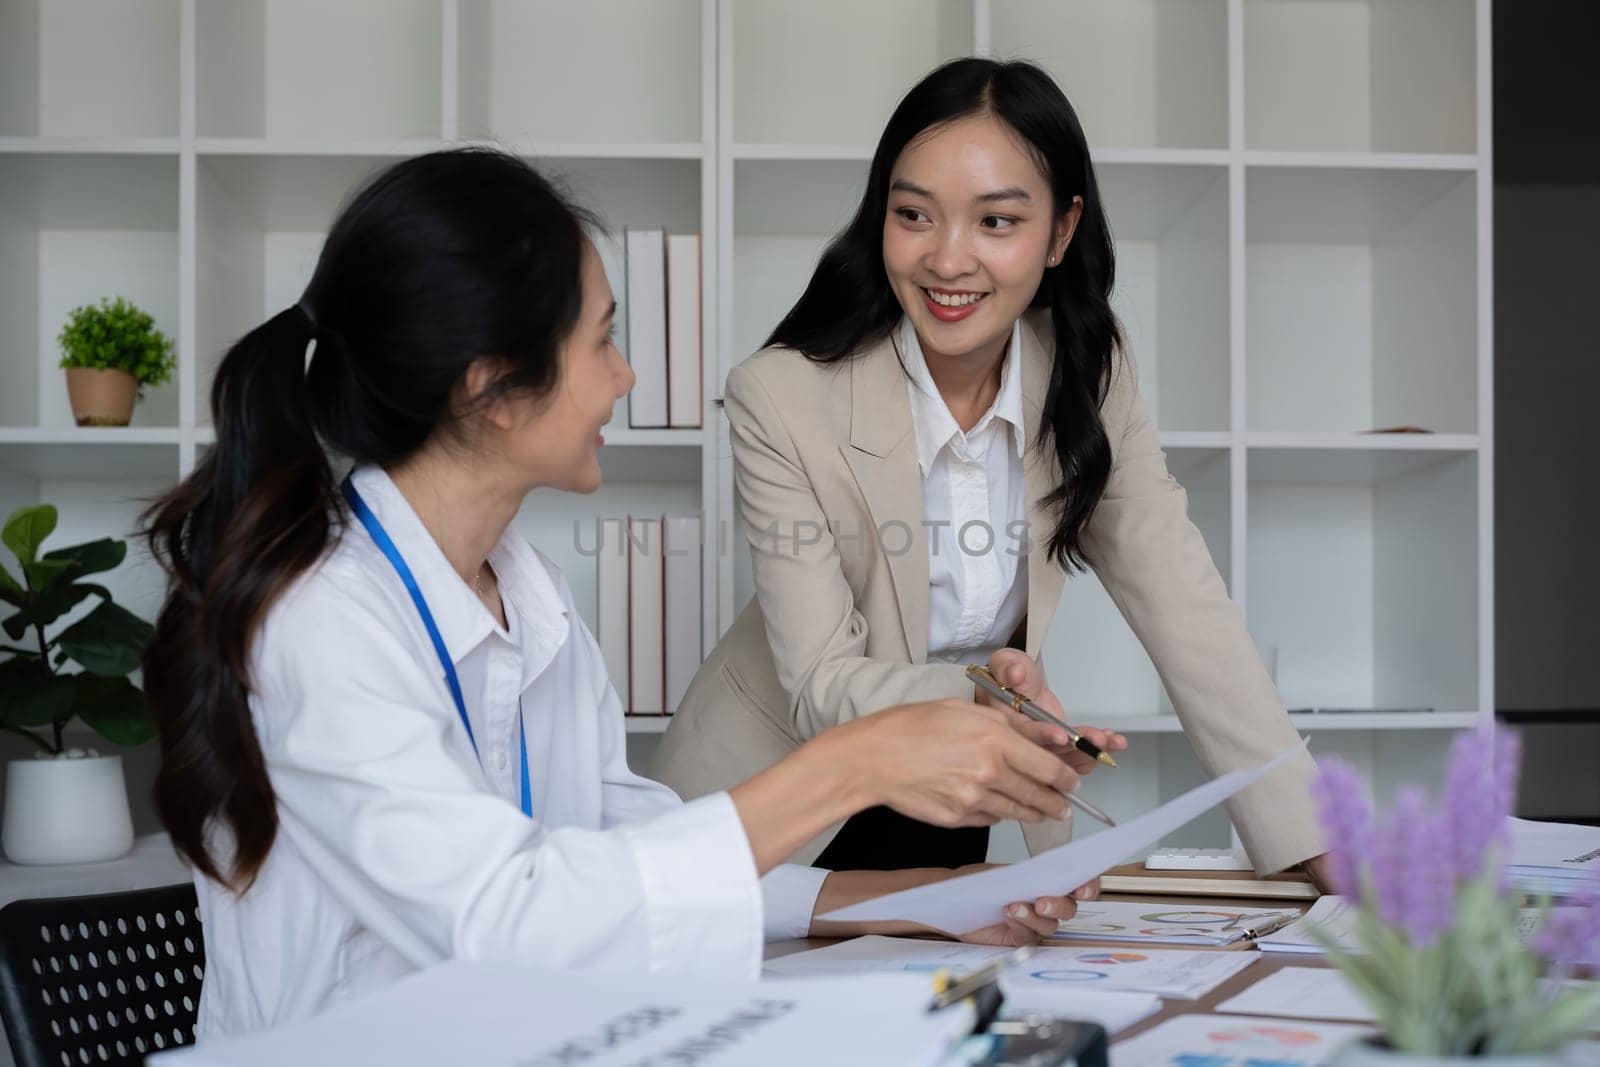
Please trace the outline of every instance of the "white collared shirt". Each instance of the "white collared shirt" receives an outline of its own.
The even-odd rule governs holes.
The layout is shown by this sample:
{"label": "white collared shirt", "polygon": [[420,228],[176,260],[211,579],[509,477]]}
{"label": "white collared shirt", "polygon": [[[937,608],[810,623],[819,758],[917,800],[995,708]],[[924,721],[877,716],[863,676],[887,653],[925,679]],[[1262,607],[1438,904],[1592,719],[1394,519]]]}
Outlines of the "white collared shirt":
{"label": "white collared shirt", "polygon": [[[280,814],[277,838],[254,884],[241,898],[197,875],[208,967],[198,1017],[202,1036],[232,1035],[297,1019],[446,959],[510,954],[547,965],[755,980],[759,973],[764,935],[802,936],[826,871],[782,866],[759,881],[744,829],[726,792],[683,803],[669,789],[628,770],[623,714],[598,648],[557,569],[509,529],[491,555],[510,626],[504,631],[453,569],[393,482],[380,469],[362,468],[354,482],[415,576],[458,671],[481,765],[447,690],[440,662],[402,581],[363,527],[354,519],[334,550],[271,606],[253,648],[251,712]],[[518,707],[525,725],[534,819],[519,811]]]}
{"label": "white collared shirt", "polygon": [[1027,611],[1026,498],[1023,459],[1026,445],[1021,385],[1020,320],[1015,325],[1003,360],[1001,386],[991,407],[968,432],[963,433],[935,385],[910,319],[902,319],[898,332],[899,347],[909,378],[908,384],[921,476],[929,552],[929,604],[928,659],[957,663],[981,663],[1008,641]]}

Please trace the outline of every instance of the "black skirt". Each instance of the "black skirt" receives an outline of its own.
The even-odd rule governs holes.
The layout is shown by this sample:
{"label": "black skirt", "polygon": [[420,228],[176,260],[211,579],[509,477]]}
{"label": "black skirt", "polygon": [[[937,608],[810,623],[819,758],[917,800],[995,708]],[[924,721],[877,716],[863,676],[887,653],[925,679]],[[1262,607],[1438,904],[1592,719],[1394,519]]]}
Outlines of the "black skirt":
{"label": "black skirt", "polygon": [[985,861],[988,849],[989,827],[942,828],[907,817],[887,807],[881,806],[863,810],[848,820],[814,863],[818,867],[830,870],[896,870],[924,867],[952,868]]}

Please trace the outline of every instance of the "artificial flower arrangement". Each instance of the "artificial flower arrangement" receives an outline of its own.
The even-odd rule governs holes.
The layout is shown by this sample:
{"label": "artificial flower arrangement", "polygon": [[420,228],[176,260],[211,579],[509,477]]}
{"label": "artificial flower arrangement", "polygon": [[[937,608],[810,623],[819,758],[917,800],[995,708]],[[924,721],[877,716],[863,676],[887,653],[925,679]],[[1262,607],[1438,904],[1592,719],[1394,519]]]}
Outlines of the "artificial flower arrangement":
{"label": "artificial flower arrangement", "polygon": [[1383,1042],[1396,1053],[1468,1058],[1552,1053],[1581,1037],[1600,1020],[1600,985],[1566,983],[1579,964],[1600,964],[1600,902],[1592,896],[1554,911],[1549,900],[1538,901],[1534,913],[1504,874],[1520,756],[1519,736],[1502,726],[1461,734],[1452,747],[1444,793],[1435,805],[1418,786],[1401,787],[1382,821],[1376,819],[1355,770],[1335,758],[1320,759],[1314,793],[1329,846],[1333,889],[1356,906],[1356,952],[1339,946],[1324,930],[1311,929],[1376,1015]]}

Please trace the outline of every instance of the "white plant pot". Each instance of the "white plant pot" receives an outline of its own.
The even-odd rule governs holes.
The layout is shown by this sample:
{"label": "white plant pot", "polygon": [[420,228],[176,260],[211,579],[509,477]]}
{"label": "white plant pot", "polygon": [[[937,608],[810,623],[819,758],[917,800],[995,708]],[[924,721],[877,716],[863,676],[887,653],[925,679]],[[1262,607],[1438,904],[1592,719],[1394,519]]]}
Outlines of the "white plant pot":
{"label": "white plant pot", "polygon": [[1561,1067],[1572,1062],[1561,1051],[1485,1057],[1404,1054],[1374,1043],[1367,1039],[1356,1039],[1340,1047],[1328,1062],[1330,1067]]}
{"label": "white plant pot", "polygon": [[27,865],[87,863],[114,859],[126,854],[133,845],[133,830],[120,755],[75,758],[19,759],[8,763],[3,824],[0,837],[6,856],[14,863]]}

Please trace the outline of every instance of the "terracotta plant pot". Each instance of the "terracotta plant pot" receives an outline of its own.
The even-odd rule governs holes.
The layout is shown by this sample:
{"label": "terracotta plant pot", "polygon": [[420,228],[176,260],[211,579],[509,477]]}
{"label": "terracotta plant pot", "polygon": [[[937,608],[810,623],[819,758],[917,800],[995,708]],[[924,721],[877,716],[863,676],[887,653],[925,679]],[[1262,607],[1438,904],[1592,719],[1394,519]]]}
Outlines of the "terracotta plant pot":
{"label": "terracotta plant pot", "polygon": [[74,368],[66,370],[66,382],[70,403],[78,426],[127,426],[130,421],[138,388],[137,380],[126,371]]}

